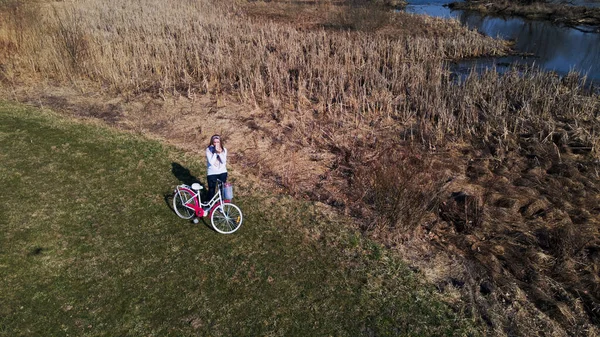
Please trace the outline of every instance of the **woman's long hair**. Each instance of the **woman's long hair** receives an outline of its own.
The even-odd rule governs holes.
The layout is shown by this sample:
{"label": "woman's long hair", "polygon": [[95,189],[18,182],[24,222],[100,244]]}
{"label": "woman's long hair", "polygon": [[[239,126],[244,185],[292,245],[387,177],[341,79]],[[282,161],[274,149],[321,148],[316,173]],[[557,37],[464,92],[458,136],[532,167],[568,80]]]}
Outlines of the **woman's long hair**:
{"label": "woman's long hair", "polygon": [[224,143],[222,137],[220,135],[216,134],[212,136],[211,135],[210,141],[208,145],[208,147],[209,147],[215,144],[213,144],[214,139],[218,138],[220,140],[221,148],[224,149],[225,149]]}

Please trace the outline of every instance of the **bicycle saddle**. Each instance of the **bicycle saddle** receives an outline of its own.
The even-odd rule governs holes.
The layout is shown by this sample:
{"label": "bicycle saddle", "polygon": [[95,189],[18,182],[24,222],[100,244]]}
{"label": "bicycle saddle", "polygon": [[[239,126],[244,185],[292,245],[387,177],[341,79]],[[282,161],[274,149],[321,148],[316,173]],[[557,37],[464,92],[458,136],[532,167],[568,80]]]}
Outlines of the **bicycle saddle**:
{"label": "bicycle saddle", "polygon": [[191,186],[192,189],[197,191],[203,189],[203,187],[198,183],[193,183]]}

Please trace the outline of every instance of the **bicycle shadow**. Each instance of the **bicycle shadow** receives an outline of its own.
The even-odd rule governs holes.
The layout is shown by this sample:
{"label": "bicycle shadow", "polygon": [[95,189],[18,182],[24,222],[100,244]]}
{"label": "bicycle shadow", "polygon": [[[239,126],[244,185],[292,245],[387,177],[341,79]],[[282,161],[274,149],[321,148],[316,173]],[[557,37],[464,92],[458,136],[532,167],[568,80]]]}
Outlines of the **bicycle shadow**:
{"label": "bicycle shadow", "polygon": [[[171,162],[171,171],[174,176],[183,184],[190,186],[194,183],[198,183],[205,187],[196,176],[192,175],[189,169],[176,162]],[[174,191],[170,191],[163,194],[164,201],[174,215],[177,215],[173,207]],[[211,223],[207,223],[204,218],[198,218],[206,227],[212,229]],[[193,224],[193,219],[190,219],[189,222]],[[203,192],[207,191],[204,187]],[[205,197],[204,193],[201,197]]]}
{"label": "bicycle shadow", "polygon": [[[190,186],[194,183],[200,183],[199,179],[195,176],[191,174],[191,171],[187,168],[176,162],[171,162],[171,171],[174,176],[178,179],[180,183]],[[174,191],[168,191],[163,194],[164,201],[171,211],[176,215],[176,213],[173,207],[173,203]]]}

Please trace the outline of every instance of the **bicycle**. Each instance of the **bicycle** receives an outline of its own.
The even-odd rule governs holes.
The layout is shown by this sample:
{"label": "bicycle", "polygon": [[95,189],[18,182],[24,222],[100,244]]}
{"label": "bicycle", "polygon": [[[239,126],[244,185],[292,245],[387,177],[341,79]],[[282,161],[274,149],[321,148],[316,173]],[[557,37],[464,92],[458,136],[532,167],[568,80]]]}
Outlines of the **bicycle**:
{"label": "bicycle", "polygon": [[243,220],[243,216],[240,208],[232,203],[230,199],[223,199],[222,189],[223,183],[218,179],[216,192],[210,201],[204,203],[201,201],[200,192],[203,188],[199,183],[195,183],[190,186],[183,184],[176,187],[174,192],[173,203],[173,207],[176,214],[183,219],[189,219],[195,216],[201,218],[210,215],[211,223],[212,227],[218,232],[222,234],[231,234],[239,229]]}

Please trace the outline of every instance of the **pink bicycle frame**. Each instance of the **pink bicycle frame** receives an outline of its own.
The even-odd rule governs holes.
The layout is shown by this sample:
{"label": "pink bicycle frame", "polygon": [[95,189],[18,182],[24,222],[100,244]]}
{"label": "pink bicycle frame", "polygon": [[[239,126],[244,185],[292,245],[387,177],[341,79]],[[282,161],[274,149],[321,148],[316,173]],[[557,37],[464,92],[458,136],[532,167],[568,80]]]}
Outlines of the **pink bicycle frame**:
{"label": "pink bicycle frame", "polygon": [[[209,216],[220,204],[220,202],[216,202],[210,209],[209,211],[206,211],[202,208],[199,197],[199,190],[197,193],[189,188],[180,186],[177,191],[185,191],[189,193],[194,196],[193,200],[183,205],[194,210],[196,216],[202,218],[200,217]],[[223,203],[230,203],[230,200],[223,200]],[[209,214],[204,214],[207,213]]]}
{"label": "pink bicycle frame", "polygon": [[183,205],[194,210],[196,216],[199,217],[203,217],[205,212],[202,208],[200,204],[199,197],[199,193],[197,193],[191,189],[184,187],[178,187],[178,191],[185,191],[189,193],[190,193],[190,195],[194,196],[192,200]]}

